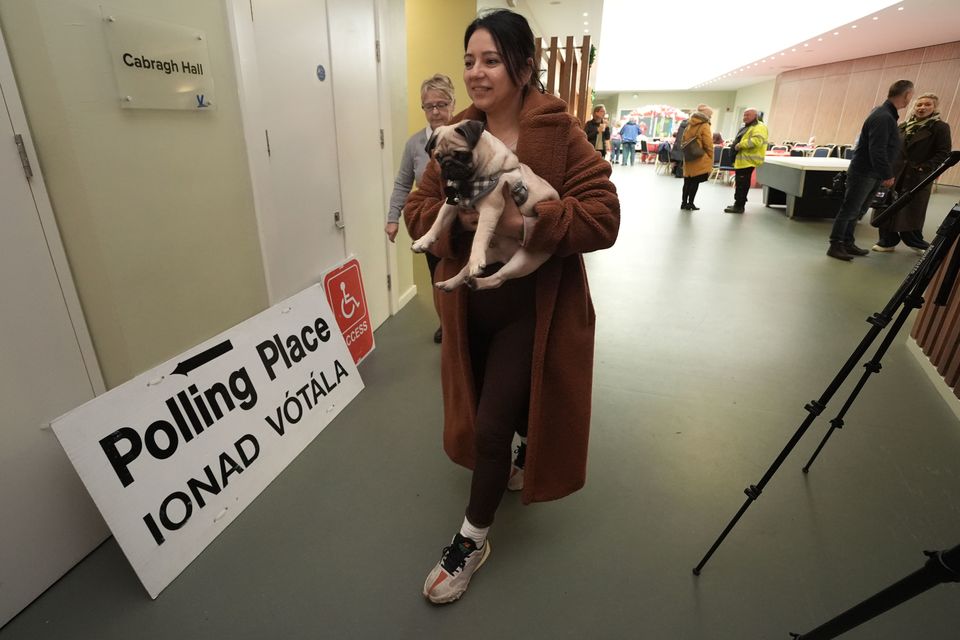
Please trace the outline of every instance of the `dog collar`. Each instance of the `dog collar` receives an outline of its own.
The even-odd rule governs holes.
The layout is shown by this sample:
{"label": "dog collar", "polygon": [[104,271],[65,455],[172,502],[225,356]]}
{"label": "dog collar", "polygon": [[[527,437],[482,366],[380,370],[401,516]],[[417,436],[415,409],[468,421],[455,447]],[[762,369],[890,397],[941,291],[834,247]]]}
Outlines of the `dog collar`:
{"label": "dog collar", "polygon": [[[473,208],[474,201],[482,198],[491,192],[499,182],[502,172],[492,176],[468,180],[447,180],[444,190],[447,204],[456,205],[465,209]],[[521,181],[514,184],[511,190],[511,195],[516,204],[521,207],[527,200],[529,193],[526,185]]]}

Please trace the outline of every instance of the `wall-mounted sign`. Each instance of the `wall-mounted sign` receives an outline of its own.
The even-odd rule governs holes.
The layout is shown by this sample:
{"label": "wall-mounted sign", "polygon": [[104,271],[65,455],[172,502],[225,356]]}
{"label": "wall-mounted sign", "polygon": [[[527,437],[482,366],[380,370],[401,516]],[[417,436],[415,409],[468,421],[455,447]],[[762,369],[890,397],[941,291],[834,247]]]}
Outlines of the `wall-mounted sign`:
{"label": "wall-mounted sign", "polygon": [[155,598],[338,414],[364,387],[320,285],[315,285],[214,338],[108,392],[53,421],[53,429],[84,484],[150,596]]}
{"label": "wall-mounted sign", "polygon": [[119,92],[118,98],[122,108],[149,109],[209,110],[215,108],[216,103],[205,33],[201,30],[134,15],[106,5],[101,5],[105,35]]}

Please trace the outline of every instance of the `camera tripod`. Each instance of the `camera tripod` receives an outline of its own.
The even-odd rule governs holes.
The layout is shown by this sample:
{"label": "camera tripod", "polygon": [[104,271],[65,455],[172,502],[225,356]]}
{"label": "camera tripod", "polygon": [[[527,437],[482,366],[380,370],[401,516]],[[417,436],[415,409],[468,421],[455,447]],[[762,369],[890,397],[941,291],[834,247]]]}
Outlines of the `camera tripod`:
{"label": "camera tripod", "polygon": [[[864,365],[865,370],[836,417],[831,422],[831,427],[803,469],[805,474],[834,431],[843,427],[843,419],[871,375],[881,370],[881,360],[912,311],[923,305],[923,295],[932,279],[960,235],[960,202],[950,211],[936,232],[936,236],[928,249],[918,261],[884,308],[866,320],[872,326],[820,397],[804,406],[808,414],[791,438],[758,483],[750,485],[744,490],[747,499],[692,572],[699,576],[704,566],[753,502],[757,500],[766,486],[817,417],[825,410],[828,403],[882,332],[888,330],[872,359]],[[915,195],[949,168],[960,162],[960,151],[952,151],[946,160],[912,190],[904,194],[876,218],[879,224],[907,204]],[[960,248],[954,254],[945,273],[935,304],[944,305],[960,270]]]}

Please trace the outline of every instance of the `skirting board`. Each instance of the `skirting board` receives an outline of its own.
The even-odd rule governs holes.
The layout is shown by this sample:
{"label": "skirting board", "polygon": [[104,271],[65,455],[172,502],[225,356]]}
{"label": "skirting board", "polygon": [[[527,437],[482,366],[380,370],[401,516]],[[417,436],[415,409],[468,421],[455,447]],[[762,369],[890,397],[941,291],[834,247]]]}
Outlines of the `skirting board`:
{"label": "skirting board", "polygon": [[960,420],[960,400],[954,394],[936,368],[912,337],[907,337],[906,344],[909,352],[914,355],[917,360],[935,388],[959,420]]}
{"label": "skirting board", "polygon": [[401,309],[411,300],[416,296],[417,292],[417,285],[411,285],[404,293],[399,296],[398,303],[399,309]]}

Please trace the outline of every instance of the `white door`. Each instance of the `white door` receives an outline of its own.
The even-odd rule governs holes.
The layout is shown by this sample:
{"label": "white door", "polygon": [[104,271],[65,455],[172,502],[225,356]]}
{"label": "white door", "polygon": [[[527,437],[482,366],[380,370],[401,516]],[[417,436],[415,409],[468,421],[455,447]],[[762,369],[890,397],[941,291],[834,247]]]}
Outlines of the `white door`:
{"label": "white door", "polygon": [[376,37],[376,22],[374,0],[327,0],[338,147],[338,164],[348,253],[356,256],[360,262],[369,311],[374,327],[378,327],[389,316],[390,308],[387,281],[387,239],[383,231],[386,209],[383,185],[381,134]]}
{"label": "white door", "polygon": [[258,215],[271,303],[275,303],[318,281],[323,273],[343,260],[346,255],[344,236],[336,218],[341,210],[337,165],[337,146],[331,81],[328,75],[331,67],[325,3],[317,0],[250,0],[251,13],[237,12],[240,17],[251,20],[253,39],[241,52],[241,61],[254,62],[255,69],[241,68],[247,82],[257,82],[256,90],[250,94],[258,102],[256,114],[246,114],[245,123],[250,126],[252,116],[257,116],[262,130],[253,132],[254,145],[248,145],[248,153],[261,155],[254,159],[267,174],[266,180],[253,178],[258,189]]}
{"label": "white door", "polygon": [[[0,313],[0,627],[47,588],[108,536],[108,530],[48,425],[51,420],[94,397],[104,387],[93,354],[37,165],[2,35],[0,33],[0,299],[2,306]],[[14,135],[20,134],[35,175],[27,180]]]}

